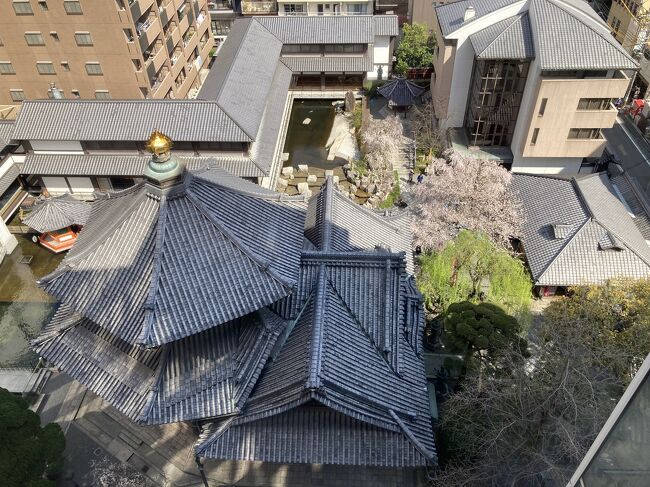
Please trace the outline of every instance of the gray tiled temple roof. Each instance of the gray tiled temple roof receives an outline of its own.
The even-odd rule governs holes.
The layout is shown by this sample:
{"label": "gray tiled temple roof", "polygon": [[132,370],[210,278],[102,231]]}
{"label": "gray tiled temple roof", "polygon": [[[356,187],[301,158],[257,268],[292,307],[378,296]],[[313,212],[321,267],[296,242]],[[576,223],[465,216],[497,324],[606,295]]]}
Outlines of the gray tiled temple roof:
{"label": "gray tiled temple roof", "polygon": [[[25,162],[20,169],[22,174],[57,175],[114,176],[141,176],[151,156],[128,154],[35,154],[31,153],[26,155]],[[205,167],[219,167],[239,177],[259,177],[266,174],[253,160],[247,157],[182,156],[189,170],[195,170]]]}
{"label": "gray tiled temple roof", "polygon": [[488,14],[512,4],[516,3],[521,0],[483,0],[479,1],[471,0],[461,0],[447,3],[434,7],[443,36],[446,36],[464,25],[463,19],[465,12],[468,7],[474,7],[476,13],[474,17],[465,24],[466,25]]}
{"label": "gray tiled temple roof", "polygon": [[375,36],[390,36],[395,37],[399,35],[399,29],[398,20],[397,16],[393,15],[376,15],[373,17],[374,27],[374,32]]}
{"label": "gray tiled temple roof", "polygon": [[358,56],[298,56],[288,55],[281,58],[283,63],[287,66],[294,72],[344,72],[348,73],[353,72],[365,72],[372,71],[373,67],[372,51],[368,51],[366,55]]}
{"label": "gray tiled temple roof", "polygon": [[[147,193],[148,182],[94,202],[89,221],[59,271],[44,280],[44,286],[63,302],[53,320],[33,343],[39,353],[133,419],[146,424],[207,419],[214,422],[205,430],[196,453],[207,458],[406,467],[423,466],[436,461],[422,351],[423,301],[406,269],[405,251],[410,249],[406,220],[358,209],[335,190],[330,177],[318,196],[309,200],[277,194],[219,170],[201,170],[186,176],[186,182],[162,193]],[[265,270],[274,274],[276,281],[292,281],[291,288],[272,302],[265,299],[251,307],[247,289],[254,286],[256,297],[272,288],[258,289]],[[150,349],[134,344],[133,336],[142,337],[140,320],[132,328],[116,326],[126,312],[141,309],[151,331]],[[210,304],[228,300],[240,313],[217,326]],[[249,267],[245,258],[235,254],[237,283],[224,280],[232,270],[233,244],[243,252],[254,250],[253,260],[266,263],[264,268]],[[56,280],[71,273],[72,277],[57,295]],[[179,211],[193,204],[205,219],[198,222],[193,211]],[[318,245],[306,242],[303,235],[309,235]],[[392,245],[382,244],[389,232]],[[230,239],[221,240],[214,227]],[[220,259],[205,260],[219,252]]]}
{"label": "gray tiled temple roof", "polygon": [[[274,16],[254,17],[255,21],[261,24],[284,44],[373,44],[375,35],[373,15],[354,15],[352,16]],[[391,16],[396,26],[398,17]],[[387,28],[382,23],[381,28]]]}
{"label": "gray tiled temple roof", "polygon": [[157,424],[200,419],[233,414],[247,398],[271,352],[276,340],[286,325],[284,321],[269,311],[265,310],[158,348],[148,349],[127,344],[101,327],[71,312],[69,307],[62,304],[43,335],[34,344],[39,355],[55,363],[71,376],[84,384],[134,421],[149,424]]}
{"label": "gray tiled temple roof", "polygon": [[84,226],[90,214],[91,204],[77,199],[69,194],[47,198],[36,203],[27,217],[22,220],[23,224],[28,226],[39,232],[43,233],[65,228],[72,225]]}
{"label": "gray tiled temple roof", "polygon": [[[282,47],[282,42],[261,25],[252,19],[246,19],[234,23],[228,39],[221,50],[214,67],[210,71],[198,96],[199,99],[216,101],[224,111],[252,140],[256,138]],[[230,34],[234,34],[234,39],[230,39]],[[286,86],[284,92],[286,99]]]}
{"label": "gray tiled temple roof", "polygon": [[147,140],[153,128],[160,130],[175,141],[250,142],[251,138],[214,102],[194,100],[43,100],[23,102],[20,113],[16,121],[13,136],[17,140],[89,140],[93,141],[110,140],[135,141]]}
{"label": "gray tiled temple roof", "polygon": [[[540,68],[544,70],[566,70],[587,69],[594,70],[617,69],[635,69],[639,66],[629,55],[604,26],[602,19],[586,14],[584,8],[577,9],[574,2],[569,3],[565,0],[531,0],[531,14],[535,23]],[[591,8],[585,4],[585,8]]]}
{"label": "gray tiled temple roof", "polygon": [[629,211],[633,216],[633,221],[645,239],[650,241],[650,203],[640,187],[639,188],[637,182],[630,177],[628,173],[625,173],[612,177],[611,182],[619,192]]}
{"label": "gray tiled temple roof", "polygon": [[0,120],[0,152],[9,144],[12,139],[12,136],[14,128],[14,121]]}
{"label": "gray tiled temple roof", "polygon": [[477,58],[482,59],[533,59],[535,55],[534,43],[528,14],[527,12],[509,18],[491,25],[480,31],[469,36]]}
{"label": "gray tiled temple roof", "polygon": [[[273,307],[291,322],[286,336],[280,338],[281,347],[261,376],[241,415],[214,425],[207,431],[198,449],[199,454],[209,458],[293,462],[322,462],[390,466],[420,466],[436,460],[419,338],[423,325],[421,299],[406,272],[403,254],[375,249],[373,245],[362,250],[341,244],[343,236],[332,219],[316,228],[308,225],[316,219],[313,215],[307,220],[307,233],[318,242],[316,250],[303,250],[301,275],[297,291],[283,303],[278,303]],[[244,435],[258,435],[272,424],[282,439],[272,450],[262,444],[243,450],[239,440]],[[319,216],[338,204],[331,202],[338,194],[329,181],[318,196],[310,200],[310,212]],[[300,431],[296,422],[312,416],[314,403],[321,404],[320,426],[307,425]],[[330,431],[336,431],[338,440],[324,441]],[[302,445],[311,445],[308,455],[297,451]],[[340,450],[338,441],[353,445],[350,449]],[[378,220],[366,220],[365,230],[370,225],[377,226]],[[360,438],[364,434],[369,436],[365,444]]]}
{"label": "gray tiled temple roof", "polygon": [[565,286],[583,284],[600,284],[610,278],[650,276],[650,248],[615,193],[605,173],[601,173],[582,178],[569,180],[559,178],[513,174],[513,189],[521,199],[525,218],[522,240],[527,260],[536,285]]}
{"label": "gray tiled temple roof", "polygon": [[21,165],[15,163],[5,171],[0,178],[0,196],[4,194],[21,173]]}
{"label": "gray tiled temple roof", "polygon": [[378,88],[377,92],[392,102],[392,105],[402,107],[415,105],[426,89],[411,81],[401,77],[398,77],[391,80]]}
{"label": "gray tiled temple roof", "polygon": [[[460,0],[437,6],[435,10],[443,36],[447,37],[462,27],[473,24],[478,19],[517,3],[521,4],[520,12],[528,11],[535,50],[534,54],[539,61],[541,70],[590,70],[637,69],[638,65],[611,35],[608,27],[584,0],[531,0],[524,2],[517,0],[484,0],[480,2],[469,0]],[[504,38],[491,47],[492,53],[486,52],[482,57],[500,59],[506,59],[523,52],[530,57],[532,45],[528,45],[526,38],[519,35],[519,27],[515,25],[516,29],[508,33],[504,31]],[[476,15],[465,23],[463,19],[466,9],[471,6],[475,9]],[[477,39],[479,47],[476,51],[478,55],[483,51],[482,47],[485,42]],[[495,25],[505,23],[505,19],[486,29],[495,32]],[[507,36],[514,43],[510,46],[506,41]]]}
{"label": "gray tiled temple roof", "polygon": [[[298,251],[302,246],[302,213],[279,201],[253,193],[238,195],[229,188],[187,175],[186,190],[181,197],[159,198],[149,193],[145,183],[96,203],[98,210],[92,214],[92,220],[110,222],[101,228],[85,229],[73,249],[54,273],[42,279],[41,285],[46,291],[127,342],[155,346],[182,338],[247,314],[290,294],[298,273]],[[280,244],[286,248],[293,246],[295,252],[277,253]],[[90,239],[84,238],[84,233],[95,234]],[[238,231],[248,225],[248,233]],[[256,222],[263,213],[266,220]]]}

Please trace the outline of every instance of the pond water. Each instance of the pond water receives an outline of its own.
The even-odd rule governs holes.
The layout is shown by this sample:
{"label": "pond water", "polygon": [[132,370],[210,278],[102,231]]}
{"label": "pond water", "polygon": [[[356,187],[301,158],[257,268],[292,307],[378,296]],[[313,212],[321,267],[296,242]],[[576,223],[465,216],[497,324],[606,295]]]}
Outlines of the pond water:
{"label": "pond water", "polygon": [[[6,256],[0,266],[0,367],[22,367],[35,365],[38,359],[35,353],[30,349],[29,340],[37,335],[53,314],[56,308],[56,304],[53,299],[37,287],[36,281],[56,268],[63,258],[63,254],[56,255],[31,241],[28,235],[16,235],[19,244],[11,255]],[[20,263],[23,256],[33,256],[30,264]]]}
{"label": "pond water", "polygon": [[[321,169],[331,169],[336,166],[340,165],[341,161],[327,161],[327,155],[326,144],[332,128],[335,114],[335,110],[331,100],[294,100],[283,152],[289,153],[289,158],[284,165],[296,167],[300,164],[304,164]],[[308,124],[302,123],[307,119],[311,119]]]}

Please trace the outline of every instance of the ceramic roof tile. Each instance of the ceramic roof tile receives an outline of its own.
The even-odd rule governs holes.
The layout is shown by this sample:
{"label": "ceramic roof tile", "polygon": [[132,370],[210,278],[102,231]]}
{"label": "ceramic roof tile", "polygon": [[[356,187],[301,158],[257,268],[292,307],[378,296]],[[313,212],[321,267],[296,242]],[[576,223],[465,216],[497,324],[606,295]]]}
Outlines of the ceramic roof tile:
{"label": "ceramic roof tile", "polygon": [[[621,202],[617,198],[604,172],[575,180],[517,174],[513,175],[512,187],[521,199],[525,218],[522,239],[527,260],[536,284],[565,286],[589,283],[597,284],[616,277],[637,277],[650,274],[650,249]],[[598,244],[609,234],[625,244],[625,250],[605,250]],[[559,224],[564,226],[562,234],[557,234],[553,227]]]}
{"label": "ceramic roof tile", "polygon": [[395,106],[410,106],[416,104],[425,89],[413,82],[404,78],[394,78],[378,88],[377,91],[383,96],[392,102]]}
{"label": "ceramic roof tile", "polygon": [[[518,2],[519,0],[484,0],[480,1],[470,0],[460,0],[447,3],[434,7],[437,18],[443,35],[446,36],[463,26],[497,10]],[[476,13],[474,17],[466,23],[463,22],[464,15],[466,10],[470,6],[474,8]]]}
{"label": "ceramic roof tile", "polygon": [[[296,249],[302,248],[302,212],[283,208],[284,203],[266,199],[258,194],[242,195],[197,177],[183,196],[160,200],[148,194],[145,185],[117,199],[123,201],[117,207],[109,201],[107,211],[93,214],[93,218],[114,220],[101,230],[102,236],[87,242],[82,236],[56,272],[42,280],[42,286],[50,293],[127,341],[155,345],[169,342],[250,313],[289,294],[298,272],[298,255],[283,257],[278,252],[280,240],[285,248],[293,242]],[[251,227],[249,218],[257,218],[266,212],[268,219]],[[232,231],[250,227],[239,234]],[[118,208],[120,215],[110,216]],[[249,206],[237,204],[247,201]]]}
{"label": "ceramic roof tile", "polygon": [[[22,166],[22,174],[49,175],[75,175],[98,176],[127,176],[138,177],[142,175],[151,156],[122,154],[30,154],[26,155],[25,162]],[[259,177],[266,174],[250,158],[240,157],[182,156],[189,170],[195,170],[204,167],[218,167],[226,170],[237,176],[244,177]]]}
{"label": "ceramic roof tile", "polygon": [[259,23],[248,19],[242,21],[236,21],[231,31],[235,36],[229,35],[217,59],[215,67],[211,69],[198,95],[199,99],[216,101],[223,110],[252,140],[256,138],[282,47],[282,43]]}
{"label": "ceramic roof tile", "polygon": [[4,194],[14,182],[21,173],[21,165],[14,164],[6,170],[0,177],[0,196]]}
{"label": "ceramic roof tile", "polygon": [[396,15],[376,15],[373,17],[374,27],[374,36],[390,36],[395,37],[399,35],[399,31],[398,18]]}
{"label": "ceramic roof tile", "polygon": [[633,217],[633,221],[645,239],[650,241],[650,203],[640,189],[635,181],[632,180],[628,174],[622,174],[612,178],[612,183],[620,193],[622,198]]}
{"label": "ceramic roof tile", "polygon": [[78,200],[68,193],[64,195],[48,198],[37,202],[30,212],[28,216],[22,220],[24,224],[42,233],[60,229],[73,225],[83,226],[86,222],[90,214],[90,203]]}
{"label": "ceramic roof tile", "polygon": [[13,138],[21,140],[50,140],[99,141],[103,140],[140,141],[147,140],[152,130],[157,128],[175,141],[230,142],[248,142],[252,139],[222,110],[217,103],[194,100],[39,100],[23,102],[20,113],[15,124]]}
{"label": "ceramic roof tile", "polygon": [[2,151],[11,141],[14,128],[14,121],[0,120],[0,151]]}
{"label": "ceramic roof tile", "polygon": [[534,20],[534,26],[540,66],[541,70],[582,70],[635,69],[639,66],[603,27],[604,21],[586,13],[584,8],[576,8],[573,2],[569,3],[565,0],[531,0],[530,14]]}
{"label": "ceramic roof tile", "polygon": [[372,15],[355,15],[351,16],[276,16],[254,17],[255,21],[263,26],[284,44],[349,44],[353,43],[370,44],[374,42],[374,21]]}
{"label": "ceramic roof tile", "polygon": [[478,59],[533,59],[535,55],[534,43],[528,13],[514,16],[491,25],[480,31],[470,36],[470,40]]}
{"label": "ceramic roof tile", "polygon": [[283,56],[281,61],[294,72],[325,72],[329,71],[336,72],[365,72],[372,71],[373,67],[372,53],[370,50],[366,55],[360,56]]}

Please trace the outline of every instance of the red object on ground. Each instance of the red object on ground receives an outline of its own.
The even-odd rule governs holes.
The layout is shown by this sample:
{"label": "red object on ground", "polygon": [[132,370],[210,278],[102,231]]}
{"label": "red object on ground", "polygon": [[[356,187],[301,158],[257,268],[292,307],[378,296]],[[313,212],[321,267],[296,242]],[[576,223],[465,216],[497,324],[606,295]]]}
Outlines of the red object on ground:
{"label": "red object on ground", "polygon": [[59,253],[71,249],[77,239],[78,231],[73,230],[71,226],[66,228],[44,233],[38,237],[38,241],[41,245],[55,253]]}
{"label": "red object on ground", "polygon": [[646,102],[642,99],[637,99],[633,100],[632,105],[630,108],[630,112],[632,116],[632,117],[636,117],[642,110]]}

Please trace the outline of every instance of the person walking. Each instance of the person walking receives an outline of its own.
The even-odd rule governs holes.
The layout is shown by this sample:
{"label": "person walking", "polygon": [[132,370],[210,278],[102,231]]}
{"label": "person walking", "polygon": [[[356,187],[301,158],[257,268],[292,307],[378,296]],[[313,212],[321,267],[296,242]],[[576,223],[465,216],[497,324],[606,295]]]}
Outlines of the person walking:
{"label": "person walking", "polygon": [[417,182],[418,184],[422,184],[424,180],[424,174],[422,173],[420,173],[417,178]]}
{"label": "person walking", "polygon": [[409,169],[408,176],[408,182],[411,184],[413,184],[414,173],[413,169]]}

